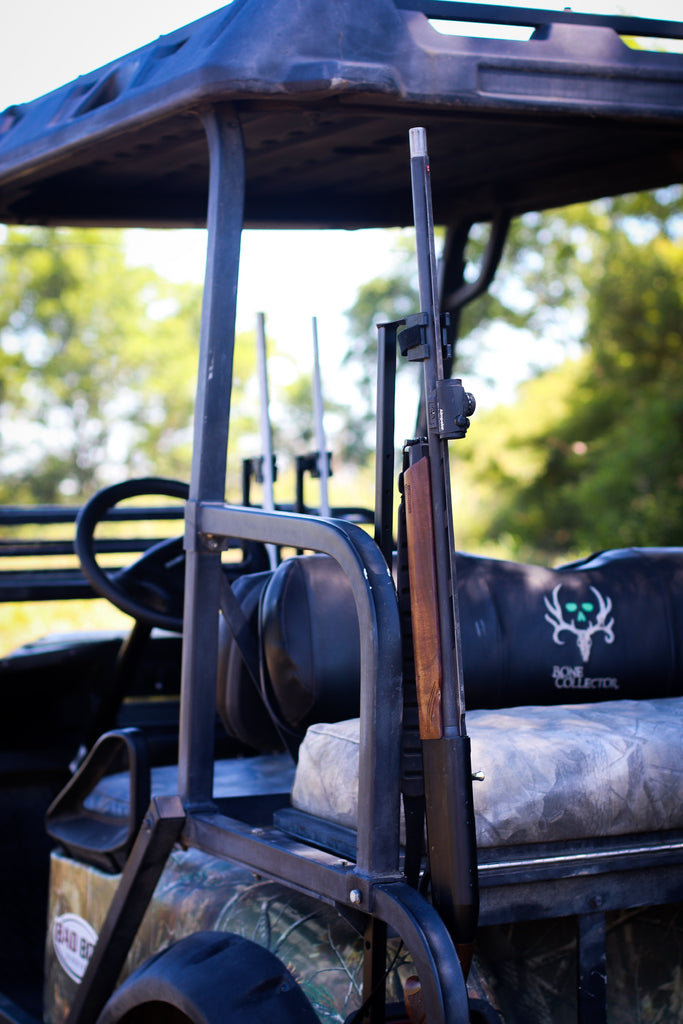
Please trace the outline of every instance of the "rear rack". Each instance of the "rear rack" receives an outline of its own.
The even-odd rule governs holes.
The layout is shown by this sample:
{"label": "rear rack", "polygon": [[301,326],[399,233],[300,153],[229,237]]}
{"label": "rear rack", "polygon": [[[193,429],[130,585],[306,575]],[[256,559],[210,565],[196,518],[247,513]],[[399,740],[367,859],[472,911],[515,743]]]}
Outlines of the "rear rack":
{"label": "rear rack", "polygon": [[558,24],[581,25],[609,28],[621,36],[634,36],[667,39],[683,39],[683,27],[680,22],[613,14],[591,14],[573,11],[567,7],[563,10],[537,9],[521,7],[501,7],[483,3],[457,2],[450,0],[394,0],[396,7],[403,10],[419,11],[431,19],[440,19],[458,22],[476,22],[488,25],[501,24],[538,29]]}
{"label": "rear rack", "polygon": [[[0,540],[0,602],[57,600],[91,598],[97,596],[76,563],[73,542],[73,530],[69,531],[68,539],[47,539],[20,534],[11,539],[8,535],[12,528],[27,526],[74,525],[79,508],[56,506],[28,507],[0,507],[0,530],[4,536]],[[106,517],[108,521],[127,522],[183,520],[183,508],[169,507],[114,509]],[[159,541],[159,537],[103,539],[98,541],[96,547],[98,553],[121,555],[145,551]],[[19,568],[9,560],[26,560],[30,563]],[[72,560],[73,566],[62,564]]]}

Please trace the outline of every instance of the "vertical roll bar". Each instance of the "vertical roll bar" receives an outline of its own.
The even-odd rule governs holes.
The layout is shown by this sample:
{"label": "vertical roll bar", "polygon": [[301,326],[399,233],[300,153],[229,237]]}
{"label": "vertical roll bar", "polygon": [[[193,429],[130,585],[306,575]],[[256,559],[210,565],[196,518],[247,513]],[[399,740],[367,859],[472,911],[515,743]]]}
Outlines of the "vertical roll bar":
{"label": "vertical roll bar", "polygon": [[185,528],[186,568],[179,748],[179,793],[186,807],[207,805],[212,800],[220,563],[220,551],[200,550],[197,542],[196,505],[199,501],[224,501],[240,246],[243,220],[245,181],[244,145],[241,128],[232,107],[223,104],[201,115],[209,146],[210,168],[207,220],[208,237],[204,295],[200,336],[198,379],[190,491]]}

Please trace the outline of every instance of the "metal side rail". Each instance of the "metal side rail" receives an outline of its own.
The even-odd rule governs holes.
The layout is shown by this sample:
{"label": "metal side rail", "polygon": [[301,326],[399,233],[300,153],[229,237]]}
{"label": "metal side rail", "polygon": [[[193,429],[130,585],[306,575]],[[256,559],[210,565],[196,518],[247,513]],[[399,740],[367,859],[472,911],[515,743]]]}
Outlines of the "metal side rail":
{"label": "metal side rail", "polygon": [[[0,603],[6,602],[91,599],[98,596],[75,562],[73,529],[80,508],[68,506],[47,505],[43,506],[0,506],[0,530],[4,534],[0,539]],[[138,522],[183,520],[183,508],[171,506],[153,506],[110,510],[105,517],[110,522]],[[96,552],[123,556],[145,552],[164,537],[142,537],[97,539]],[[43,531],[55,526],[68,527],[61,539],[56,537],[26,536],[23,527],[34,527]]]}
{"label": "metal side rail", "polygon": [[[358,827],[358,872],[363,875],[394,875],[398,872],[399,856],[398,842],[401,704],[401,641],[397,602],[393,582],[385,561],[372,539],[355,524],[289,513],[270,513],[255,509],[208,503],[195,505],[198,545],[219,553],[223,541],[231,536],[328,554],[338,562],[350,581],[358,617],[361,645],[360,775],[362,782]],[[206,757],[206,752],[181,746],[181,759],[198,760]],[[188,531],[192,531],[192,503],[188,504]]]}
{"label": "metal side rail", "polygon": [[608,1018],[607,914],[612,911],[680,903],[683,893],[683,830],[651,834],[627,835],[558,843],[503,848],[479,851],[480,926],[566,917],[576,920],[577,979],[577,1011],[580,1024],[605,1024]]}
{"label": "metal side rail", "polygon": [[675,831],[588,839],[568,842],[479,850],[479,875],[481,891],[480,925],[485,925],[612,910],[633,907],[679,902],[683,894],[683,831]]}

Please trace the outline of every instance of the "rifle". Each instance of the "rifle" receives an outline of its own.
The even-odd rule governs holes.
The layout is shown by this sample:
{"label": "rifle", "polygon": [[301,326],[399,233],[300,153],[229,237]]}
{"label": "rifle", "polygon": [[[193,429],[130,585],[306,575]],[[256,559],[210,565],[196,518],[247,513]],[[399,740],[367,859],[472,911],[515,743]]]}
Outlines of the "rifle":
{"label": "rifle", "polygon": [[444,358],[448,353],[448,320],[440,315],[435,252],[430,173],[424,128],[410,130],[411,173],[416,239],[420,301],[423,314],[410,318],[411,325],[398,337],[402,352],[411,360],[422,362],[424,403],[427,411],[427,437],[406,443],[402,479],[405,514],[412,628],[420,733],[423,757],[428,850],[433,902],[451,933],[466,977],[469,969],[478,916],[478,891],[470,745],[465,726],[465,706],[457,593],[448,440],[464,437],[475,405],[473,397],[464,390],[461,379],[444,378]]}

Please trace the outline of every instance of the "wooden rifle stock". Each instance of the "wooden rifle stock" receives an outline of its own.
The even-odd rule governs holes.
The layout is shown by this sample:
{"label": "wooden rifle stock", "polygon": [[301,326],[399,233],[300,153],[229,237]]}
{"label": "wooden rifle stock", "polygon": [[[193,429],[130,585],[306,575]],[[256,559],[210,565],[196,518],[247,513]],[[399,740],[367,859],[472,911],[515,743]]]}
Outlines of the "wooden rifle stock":
{"label": "wooden rifle stock", "polygon": [[440,738],[444,732],[441,707],[442,667],[437,594],[429,462],[428,456],[424,456],[403,471],[403,489],[405,504],[406,530],[411,600],[411,611],[420,736],[422,740]]}
{"label": "wooden rifle stock", "polygon": [[444,679],[434,538],[434,508],[432,498],[429,454],[418,454],[426,448],[418,443],[410,446],[409,462],[402,474],[410,590],[410,601],[420,737],[422,741],[430,875],[434,903],[448,926],[457,949],[464,975],[468,974],[478,916],[478,894],[471,771],[470,742],[465,733],[445,728],[442,703],[444,686],[449,685],[448,677]]}

